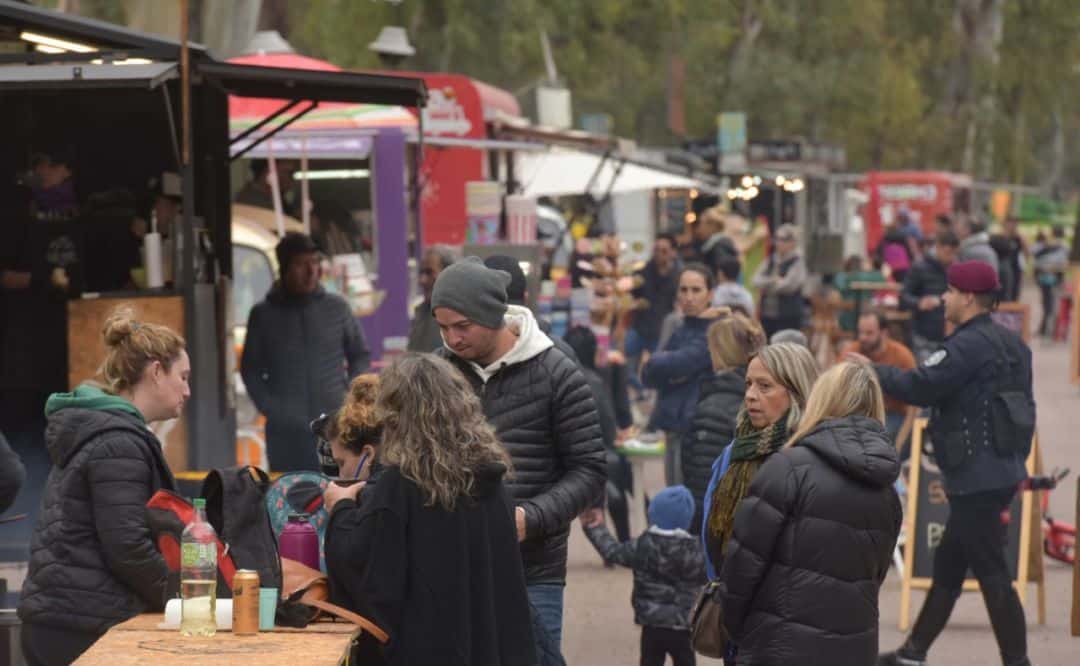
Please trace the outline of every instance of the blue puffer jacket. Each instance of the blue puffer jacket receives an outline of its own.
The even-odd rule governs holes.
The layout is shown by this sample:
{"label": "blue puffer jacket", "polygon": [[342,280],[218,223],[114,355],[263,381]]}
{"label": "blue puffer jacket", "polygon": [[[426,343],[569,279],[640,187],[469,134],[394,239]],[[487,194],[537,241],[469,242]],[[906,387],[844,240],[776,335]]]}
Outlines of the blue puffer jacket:
{"label": "blue puffer jacket", "polygon": [[650,424],[650,428],[681,433],[689,431],[698,399],[700,381],[714,373],[707,345],[706,332],[713,320],[694,317],[685,317],[683,323],[670,338],[662,350],[653,355],[642,369],[642,379],[645,385],[658,390],[658,399]]}

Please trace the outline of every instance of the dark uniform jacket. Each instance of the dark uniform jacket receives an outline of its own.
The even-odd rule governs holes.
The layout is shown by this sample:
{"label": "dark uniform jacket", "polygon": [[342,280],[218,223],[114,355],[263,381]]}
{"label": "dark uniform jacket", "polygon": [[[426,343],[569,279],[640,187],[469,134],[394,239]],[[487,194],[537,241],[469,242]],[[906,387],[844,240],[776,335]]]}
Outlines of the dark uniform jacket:
{"label": "dark uniform jacket", "polygon": [[1023,375],[1015,379],[1032,397],[1031,351],[1018,336],[994,323],[989,314],[981,314],[960,326],[946,339],[943,349],[935,353],[919,368],[908,372],[878,364],[874,366],[885,393],[913,405],[932,408],[929,436],[936,450],[951,443],[952,450],[963,451],[963,461],[956,467],[941,465],[948,495],[962,495],[1014,486],[1027,477],[1025,462],[1030,443],[1018,443],[1016,453],[1001,456],[995,447],[991,416],[991,407],[1000,370],[998,353],[992,341],[996,332],[1009,354],[1021,361]]}
{"label": "dark uniform jacket", "polygon": [[942,296],[948,289],[946,269],[936,258],[928,256],[916,262],[905,277],[900,299],[901,306],[912,313],[914,333],[934,342],[945,340],[944,305],[929,311],[920,310],[918,306],[920,299],[927,296]]}
{"label": "dark uniform jacket", "polygon": [[606,561],[630,568],[634,573],[632,599],[636,625],[682,630],[690,630],[689,616],[697,596],[706,581],[704,558],[698,539],[683,530],[662,530],[654,526],[636,538],[619,544],[603,525],[584,530],[587,536]]}
{"label": "dark uniform jacket", "polygon": [[604,491],[606,461],[598,415],[592,392],[577,364],[553,346],[527,309],[511,305],[510,312],[523,322],[520,345],[510,352],[486,381],[480,376],[476,366],[459,358],[444,347],[436,352],[458,368],[480,397],[484,412],[511,457],[515,475],[505,483],[514,502],[525,509],[527,538],[520,545],[528,584],[565,582],[569,524]]}
{"label": "dark uniform jacket", "polygon": [[725,624],[738,648],[739,665],[867,666],[875,663],[878,650],[878,592],[889,568],[902,519],[901,505],[893,486],[899,472],[898,455],[880,422],[855,416],[824,421],[796,444],[769,457],[753,479],[747,497],[738,505],[733,534],[724,558],[720,590]]}
{"label": "dark uniform jacket", "polygon": [[340,407],[351,378],[368,370],[369,354],[362,331],[345,300],[337,295],[328,293],[320,286],[313,294],[302,296],[287,294],[278,283],[250,313],[241,364],[241,371],[245,386],[257,407],[267,418],[267,443],[270,466],[276,471],[319,470],[318,457],[309,428],[310,422],[321,414],[333,412]]}
{"label": "dark uniform jacket", "polygon": [[45,439],[53,466],[45,488],[42,506],[32,539],[29,569],[18,612],[21,621],[90,633],[104,633],[108,628],[141,613],[163,611],[169,584],[169,568],[152,540],[144,505],[158,489],[175,490],[175,483],[165,461],[159,441],[138,418],[125,412],[67,408],[50,415]]}

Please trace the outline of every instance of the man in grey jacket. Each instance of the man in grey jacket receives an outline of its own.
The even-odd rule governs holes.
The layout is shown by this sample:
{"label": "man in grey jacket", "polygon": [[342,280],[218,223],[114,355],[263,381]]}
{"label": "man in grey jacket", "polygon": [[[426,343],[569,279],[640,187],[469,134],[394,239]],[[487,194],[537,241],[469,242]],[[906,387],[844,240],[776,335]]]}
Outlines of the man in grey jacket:
{"label": "man in grey jacket", "polygon": [[958,256],[959,262],[976,260],[985,262],[991,265],[1000,276],[1000,269],[998,256],[990,244],[990,237],[985,225],[975,218],[960,215],[955,222],[955,232],[960,241]]}
{"label": "man in grey jacket", "polygon": [[274,471],[319,470],[317,451],[309,430],[309,423],[323,413],[328,413],[340,407],[351,378],[367,370],[369,363],[369,354],[363,334],[346,301],[338,295],[327,293],[320,284],[320,258],[314,242],[306,235],[293,232],[285,235],[276,248],[281,277],[264,300],[255,306],[250,313],[241,364],[244,383],[255,404],[267,418],[266,433],[269,463]]}

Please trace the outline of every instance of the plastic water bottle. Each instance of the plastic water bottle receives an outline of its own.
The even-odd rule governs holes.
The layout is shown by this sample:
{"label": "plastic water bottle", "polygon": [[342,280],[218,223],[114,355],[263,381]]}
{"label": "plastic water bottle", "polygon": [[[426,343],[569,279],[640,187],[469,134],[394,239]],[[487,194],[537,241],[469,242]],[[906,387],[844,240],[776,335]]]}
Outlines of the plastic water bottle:
{"label": "plastic water bottle", "polygon": [[181,544],[181,634],[185,636],[213,636],[217,629],[216,620],[217,551],[216,532],[206,519],[205,499],[197,497],[194,501],[195,516],[182,533]]}
{"label": "plastic water bottle", "polygon": [[308,520],[308,514],[300,513],[291,513],[289,518],[279,537],[279,552],[281,557],[299,562],[315,570],[320,570],[320,547],[318,533]]}

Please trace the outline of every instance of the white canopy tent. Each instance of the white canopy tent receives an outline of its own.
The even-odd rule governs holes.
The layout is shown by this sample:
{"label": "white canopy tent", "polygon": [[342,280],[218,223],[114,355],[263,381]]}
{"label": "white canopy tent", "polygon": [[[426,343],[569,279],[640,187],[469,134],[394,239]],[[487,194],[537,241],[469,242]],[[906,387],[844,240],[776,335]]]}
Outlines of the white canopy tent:
{"label": "white canopy tent", "polygon": [[585,194],[587,190],[599,198],[609,191],[616,194],[661,188],[711,188],[698,180],[637,164],[623,161],[616,157],[609,157],[573,150],[553,149],[545,152],[518,153],[516,178],[522,185],[524,194],[528,196],[561,196]]}

